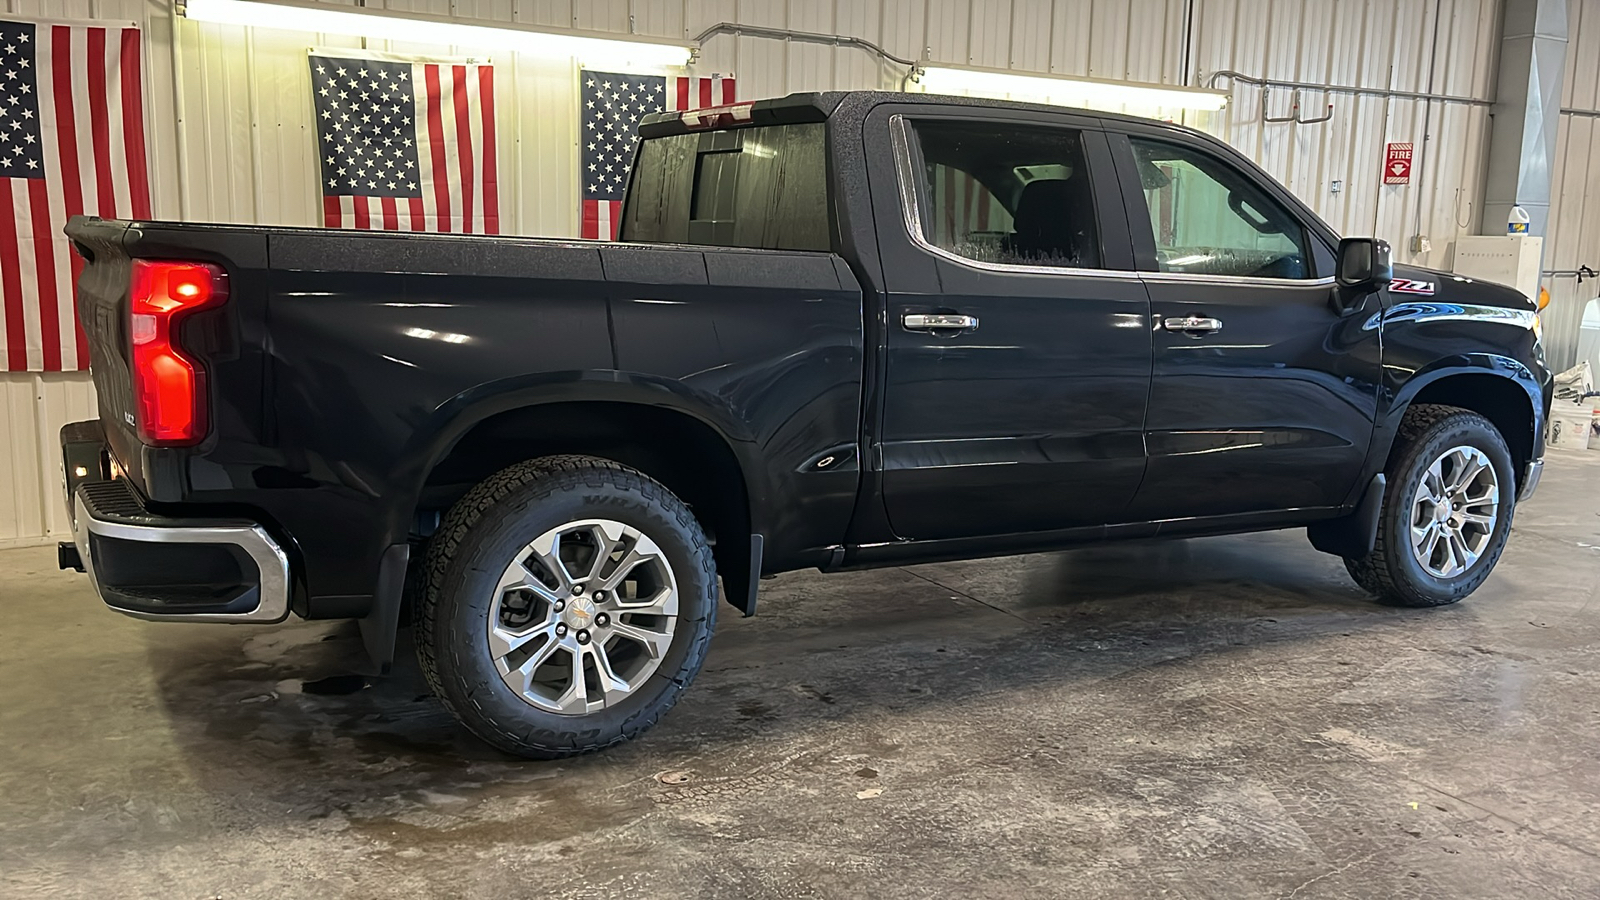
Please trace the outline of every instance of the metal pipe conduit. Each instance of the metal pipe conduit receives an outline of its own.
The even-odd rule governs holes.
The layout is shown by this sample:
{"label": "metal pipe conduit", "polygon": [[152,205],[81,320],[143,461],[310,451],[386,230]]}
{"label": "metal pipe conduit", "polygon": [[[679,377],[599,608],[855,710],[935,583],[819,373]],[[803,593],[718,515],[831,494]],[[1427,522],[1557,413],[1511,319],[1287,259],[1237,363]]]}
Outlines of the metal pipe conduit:
{"label": "metal pipe conduit", "polygon": [[1340,85],[1331,85],[1254,77],[1234,70],[1220,70],[1210,74],[1207,84],[1210,89],[1218,89],[1218,83],[1222,78],[1262,87],[1278,87],[1340,94],[1418,100],[1437,101],[1483,107],[1492,107],[1495,101],[1465,96]]}
{"label": "metal pipe conduit", "polygon": [[694,38],[695,45],[703,44],[710,37],[725,34],[783,40],[790,40],[839,46],[855,47],[874,54],[885,60],[914,69],[919,64],[915,61],[894,55],[875,43],[859,37],[818,33],[725,22],[721,22],[707,28]]}
{"label": "metal pipe conduit", "polygon": [[[1207,87],[1219,90],[1219,81],[1224,78],[1260,87],[1285,88],[1336,94],[1444,102],[1480,107],[1493,107],[1494,100],[1466,96],[1341,85],[1334,85],[1256,77],[1234,70],[1219,70],[1208,75]],[[695,44],[702,44],[710,38],[721,35],[745,36],[778,40],[789,40],[860,49],[893,63],[915,69],[923,63],[893,54],[879,45],[864,38],[727,22],[721,22],[708,27],[694,38]],[[1600,110],[1562,109],[1563,114],[1600,117]],[[1020,74],[1047,74],[1018,70]]]}

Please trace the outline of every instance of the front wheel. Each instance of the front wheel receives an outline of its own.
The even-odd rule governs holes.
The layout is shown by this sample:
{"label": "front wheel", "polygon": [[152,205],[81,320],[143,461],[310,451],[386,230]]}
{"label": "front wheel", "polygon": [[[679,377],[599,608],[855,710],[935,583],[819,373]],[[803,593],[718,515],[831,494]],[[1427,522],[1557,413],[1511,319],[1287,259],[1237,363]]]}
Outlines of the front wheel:
{"label": "front wheel", "polygon": [[528,461],[498,473],[472,490],[449,511],[429,548],[418,620],[418,650],[423,672],[436,695],[469,730],[500,750],[531,758],[556,758],[590,752],[633,737],[655,724],[700,670],[716,620],[715,570],[706,535],[689,509],[665,487],[636,471],[605,460],[583,457],[555,457]]}
{"label": "front wheel", "polygon": [[1433,607],[1458,602],[1482,584],[1498,561],[1509,535],[1517,489],[1511,456],[1499,431],[1483,416],[1460,408],[1437,405],[1419,405],[1407,411],[1386,469],[1387,483],[1374,551],[1363,558],[1344,558],[1348,570],[1357,583],[1388,604],[1410,607]]}

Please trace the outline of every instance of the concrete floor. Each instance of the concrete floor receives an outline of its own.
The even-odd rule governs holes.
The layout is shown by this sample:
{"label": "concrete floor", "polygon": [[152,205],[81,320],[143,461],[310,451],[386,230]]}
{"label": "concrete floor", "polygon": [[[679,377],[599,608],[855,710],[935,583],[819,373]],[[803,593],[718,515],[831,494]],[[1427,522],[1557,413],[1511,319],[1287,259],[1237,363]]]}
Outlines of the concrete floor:
{"label": "concrete floor", "polygon": [[410,661],[397,677],[349,694],[306,693],[360,646],[350,626],[300,623],[265,628],[144,624],[103,610],[81,576],[55,571],[53,548],[0,552],[0,895],[8,898],[749,897],[1600,897],[1600,453],[1554,455],[1540,496],[1521,509],[1511,544],[1494,578],[1464,605],[1430,612],[1380,608],[1359,595],[1335,559],[1312,552],[1300,531],[839,575],[795,574],[767,583],[759,618],[725,617],[705,671],[680,705],[646,739],[596,757],[550,765],[505,759],[464,735],[428,695]]}

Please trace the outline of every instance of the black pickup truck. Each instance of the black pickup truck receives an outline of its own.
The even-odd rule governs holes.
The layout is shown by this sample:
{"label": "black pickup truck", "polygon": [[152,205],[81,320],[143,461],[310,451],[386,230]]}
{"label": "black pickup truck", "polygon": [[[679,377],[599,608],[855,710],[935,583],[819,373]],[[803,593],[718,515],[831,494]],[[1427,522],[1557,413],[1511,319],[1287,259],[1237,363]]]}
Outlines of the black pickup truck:
{"label": "black pickup truck", "polygon": [[750,615],[761,575],[1015,554],[1103,541],[1305,527],[1315,548],[1344,557],[1355,582],[1389,604],[1426,607],[1459,601],[1487,578],[1506,542],[1515,507],[1539,482],[1550,390],[1533,304],[1512,289],[1392,264],[1381,240],[1339,237],[1307,207],[1225,143],[1173,124],[1060,108],[886,92],[809,94],[644,120],[617,243],[76,219],[66,229],[87,262],[79,286],[101,416],[62,431],[75,542],[61,546],[62,567],[86,569],[106,605],[141,618],[206,623],[356,617],[377,670],[390,666],[402,611],[414,622],[423,671],[444,704],[489,744],[530,758],[578,754],[636,736],[670,707],[702,666],[719,596]]}

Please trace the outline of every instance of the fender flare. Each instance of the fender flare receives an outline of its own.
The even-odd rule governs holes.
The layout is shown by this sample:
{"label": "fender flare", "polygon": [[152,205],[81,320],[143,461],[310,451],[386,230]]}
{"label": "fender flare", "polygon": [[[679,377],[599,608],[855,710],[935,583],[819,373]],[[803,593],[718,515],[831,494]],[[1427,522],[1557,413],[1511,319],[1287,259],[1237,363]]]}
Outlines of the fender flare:
{"label": "fender flare", "polygon": [[[1499,354],[1477,352],[1452,355],[1438,359],[1413,372],[1399,387],[1387,403],[1381,403],[1368,454],[1368,466],[1355,491],[1364,491],[1373,476],[1383,471],[1393,447],[1401,420],[1418,395],[1426,388],[1449,378],[1466,375],[1498,377],[1517,385],[1530,405],[1532,428],[1532,445],[1536,458],[1539,454],[1546,412],[1543,401],[1543,389],[1536,375],[1523,363],[1513,358]],[[1355,502],[1360,498],[1353,496],[1348,502]]]}
{"label": "fender flare", "polygon": [[770,495],[764,467],[760,464],[756,441],[744,423],[712,395],[690,389],[680,381],[618,371],[574,371],[514,377],[477,386],[442,402],[416,430],[404,449],[389,483],[408,485],[404,496],[389,506],[388,547],[382,556],[376,591],[370,611],[359,623],[372,674],[386,674],[391,668],[408,563],[411,516],[430,472],[466,434],[479,424],[500,413],[566,402],[598,402],[661,408],[681,413],[709,427],[731,450],[744,483],[753,533],[734,545],[749,545],[748,572],[736,565],[724,574],[730,601],[746,615],[754,614],[763,543],[754,514]]}
{"label": "fender flare", "polygon": [[392,508],[405,510],[399,521],[388,522],[390,535],[402,540],[410,527],[409,512],[414,509],[430,472],[466,434],[489,418],[502,413],[566,402],[595,402],[654,407],[678,412],[703,424],[724,441],[738,463],[750,505],[755,508],[770,495],[756,440],[745,422],[717,397],[690,388],[680,381],[635,373],[606,370],[557,372],[515,377],[478,385],[443,402],[415,430],[390,478],[390,483],[408,485],[406,498]]}

